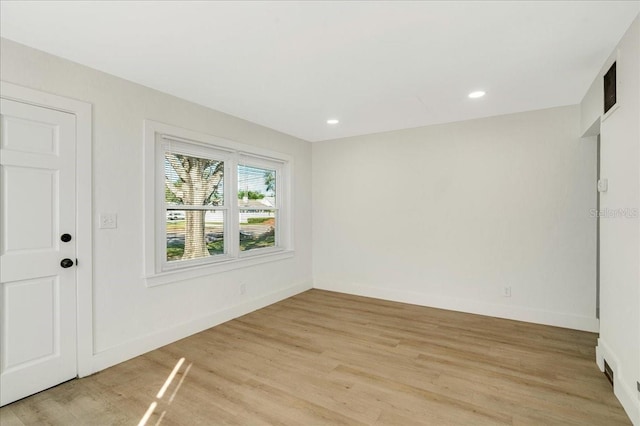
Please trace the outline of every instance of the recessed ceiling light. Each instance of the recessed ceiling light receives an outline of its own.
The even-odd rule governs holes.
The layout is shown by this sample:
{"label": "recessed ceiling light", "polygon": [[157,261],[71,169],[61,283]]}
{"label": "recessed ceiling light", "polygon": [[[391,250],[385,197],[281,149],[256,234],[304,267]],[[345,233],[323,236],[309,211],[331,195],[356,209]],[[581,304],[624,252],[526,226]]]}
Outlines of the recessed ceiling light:
{"label": "recessed ceiling light", "polygon": [[327,122],[327,124],[331,124],[331,125],[340,123],[338,119],[329,119],[325,122]]}
{"label": "recessed ceiling light", "polygon": [[473,99],[475,98],[479,98],[484,96],[485,94],[485,92],[483,91],[476,91],[469,93],[468,97]]}

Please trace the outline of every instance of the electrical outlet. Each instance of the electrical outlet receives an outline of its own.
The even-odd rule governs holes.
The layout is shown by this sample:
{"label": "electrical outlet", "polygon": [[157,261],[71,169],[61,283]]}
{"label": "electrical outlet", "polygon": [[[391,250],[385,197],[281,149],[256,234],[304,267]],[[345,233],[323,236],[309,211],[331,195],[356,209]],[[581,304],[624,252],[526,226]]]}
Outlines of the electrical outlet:
{"label": "electrical outlet", "polygon": [[99,219],[99,228],[102,229],[113,229],[117,228],[117,214],[113,213],[101,213]]}
{"label": "electrical outlet", "polygon": [[503,296],[506,297],[511,297],[511,287],[509,286],[505,286],[503,289]]}
{"label": "electrical outlet", "polygon": [[607,192],[608,190],[608,179],[599,179],[597,183],[597,186],[598,192]]}
{"label": "electrical outlet", "polygon": [[246,284],[242,283],[241,285],[240,283],[240,294],[243,295],[246,293]]}

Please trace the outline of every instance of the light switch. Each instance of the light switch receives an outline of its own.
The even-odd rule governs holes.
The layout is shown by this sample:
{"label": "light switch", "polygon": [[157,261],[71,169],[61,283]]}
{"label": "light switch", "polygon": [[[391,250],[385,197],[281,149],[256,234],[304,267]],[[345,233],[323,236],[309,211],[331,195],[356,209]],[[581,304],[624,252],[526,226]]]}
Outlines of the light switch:
{"label": "light switch", "polygon": [[102,229],[113,229],[117,228],[117,214],[113,213],[101,213],[99,219],[99,228]]}

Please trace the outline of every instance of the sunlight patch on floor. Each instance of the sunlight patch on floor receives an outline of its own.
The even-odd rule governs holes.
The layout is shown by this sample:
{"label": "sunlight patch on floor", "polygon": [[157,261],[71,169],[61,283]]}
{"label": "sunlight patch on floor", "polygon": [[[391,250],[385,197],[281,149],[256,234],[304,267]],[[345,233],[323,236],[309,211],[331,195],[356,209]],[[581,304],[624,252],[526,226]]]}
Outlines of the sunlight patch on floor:
{"label": "sunlight patch on floor", "polygon": [[174,368],[161,388],[156,396],[156,398],[161,399],[169,386],[175,377],[175,376],[185,360],[183,356],[176,364]]}
{"label": "sunlight patch on floor", "polygon": [[[179,359],[157,394],[156,397],[157,401],[152,401],[137,426],[145,426],[155,411],[167,391],[168,390],[185,361],[185,357]],[[167,405],[172,403],[183,383],[193,364],[192,362],[186,368],[167,402]],[[167,412],[166,410],[163,410],[155,424],[156,426],[160,425]]]}
{"label": "sunlight patch on floor", "polygon": [[150,417],[153,413],[157,405],[157,402],[153,401],[150,405],[138,424],[138,426],[145,426]]}
{"label": "sunlight patch on floor", "polygon": [[171,404],[183,383],[193,364],[194,363],[190,363],[185,370],[179,382],[171,396],[169,400],[169,404]]}

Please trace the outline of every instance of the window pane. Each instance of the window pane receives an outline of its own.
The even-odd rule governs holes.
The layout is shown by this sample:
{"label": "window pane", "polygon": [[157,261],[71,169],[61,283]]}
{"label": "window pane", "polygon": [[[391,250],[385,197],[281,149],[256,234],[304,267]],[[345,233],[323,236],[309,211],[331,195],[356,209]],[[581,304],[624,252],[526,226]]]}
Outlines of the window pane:
{"label": "window pane", "polygon": [[239,207],[249,209],[272,208],[276,208],[276,170],[238,164],[238,199]]}
{"label": "window pane", "polygon": [[223,205],[223,182],[224,162],[216,160],[195,157],[166,151],[164,164],[165,174],[165,203],[171,205],[215,206]]}
{"label": "window pane", "polygon": [[196,259],[224,253],[224,221],[225,211],[216,210],[167,210],[166,217],[166,258],[168,262],[183,260]]}
{"label": "window pane", "polygon": [[249,250],[276,246],[275,238],[276,220],[276,215],[275,211],[240,210],[240,250],[245,251]]}

